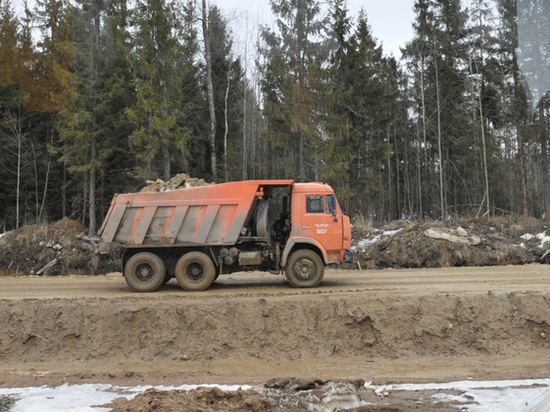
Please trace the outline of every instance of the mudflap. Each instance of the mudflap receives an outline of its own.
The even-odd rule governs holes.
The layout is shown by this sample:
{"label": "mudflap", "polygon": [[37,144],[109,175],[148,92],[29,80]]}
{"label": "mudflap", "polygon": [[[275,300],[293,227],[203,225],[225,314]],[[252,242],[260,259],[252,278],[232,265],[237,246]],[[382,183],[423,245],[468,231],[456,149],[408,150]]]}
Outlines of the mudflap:
{"label": "mudflap", "polygon": [[346,249],[345,252],[344,259],[344,263],[353,264],[355,260],[355,251],[350,249]]}

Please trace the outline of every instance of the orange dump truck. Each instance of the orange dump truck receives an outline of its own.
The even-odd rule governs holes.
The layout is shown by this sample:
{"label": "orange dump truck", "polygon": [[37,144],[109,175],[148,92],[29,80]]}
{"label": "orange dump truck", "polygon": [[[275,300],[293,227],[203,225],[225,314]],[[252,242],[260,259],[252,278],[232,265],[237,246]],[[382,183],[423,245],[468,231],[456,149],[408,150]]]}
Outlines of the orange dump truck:
{"label": "orange dump truck", "polygon": [[99,232],[102,241],[119,243],[124,248],[123,261],[123,273],[128,284],[134,291],[143,292],[153,291],[174,276],[184,290],[203,290],[209,287],[219,275],[241,271],[258,270],[278,274],[284,271],[287,280],[293,287],[316,287],[323,278],[325,265],[350,258],[351,231],[349,218],[343,215],[331,186],[320,183],[295,183],[291,180],[259,180],[227,183],[162,192],[121,194],[114,197],[109,212]]}

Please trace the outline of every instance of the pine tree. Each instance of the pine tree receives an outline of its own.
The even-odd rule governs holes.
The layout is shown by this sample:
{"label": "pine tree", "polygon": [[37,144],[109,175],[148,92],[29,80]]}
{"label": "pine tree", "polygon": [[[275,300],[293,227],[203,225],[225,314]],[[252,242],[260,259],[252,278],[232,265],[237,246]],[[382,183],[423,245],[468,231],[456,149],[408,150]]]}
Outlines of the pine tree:
{"label": "pine tree", "polygon": [[[524,203],[528,212],[537,215],[549,212],[550,186],[547,163],[547,143],[545,139],[544,124],[546,95],[550,88],[550,42],[548,35],[550,28],[550,5],[548,1],[539,0],[531,1],[517,0],[517,64],[521,71],[522,79],[528,92],[527,117],[518,133],[520,169],[523,173],[522,183],[525,188]],[[536,194],[543,192],[542,201]],[[527,176],[532,176],[528,181]],[[547,205],[538,206],[542,203]]]}
{"label": "pine tree", "polygon": [[513,160],[513,167],[509,167],[510,171],[517,171],[507,179],[511,182],[519,181],[519,189],[516,194],[507,190],[510,201],[510,210],[518,211],[524,215],[529,215],[527,188],[526,158],[525,147],[529,117],[529,94],[527,85],[520,71],[517,52],[518,46],[517,5],[516,0],[498,0],[497,7],[501,22],[499,35],[500,63],[505,74],[503,98],[504,102],[502,111],[505,115],[508,138],[504,143],[510,156]]}
{"label": "pine tree", "polygon": [[42,84],[42,67],[39,63],[31,37],[31,13],[25,6],[25,15],[19,20],[15,15],[9,2],[0,4],[0,56],[2,60],[0,82],[0,146],[3,152],[2,167],[6,174],[1,173],[5,194],[6,204],[4,210],[9,227],[18,227],[22,221],[41,220],[43,216],[52,160],[51,156],[46,152],[50,134],[53,130],[50,118],[43,118],[32,111],[47,109],[51,106],[42,96],[42,92],[38,85]]}
{"label": "pine tree", "polygon": [[131,60],[137,97],[135,105],[127,110],[127,115],[134,128],[129,140],[136,153],[137,160],[141,163],[137,170],[138,175],[149,179],[158,176],[157,164],[160,164],[161,174],[166,181],[171,177],[172,150],[186,137],[176,121],[181,107],[181,95],[179,86],[184,74],[180,61],[181,56],[178,35],[180,28],[175,9],[175,3],[162,0],[144,0],[138,1],[134,13],[134,23],[135,30]]}
{"label": "pine tree", "polygon": [[337,193],[339,201],[348,210],[351,201],[357,196],[357,189],[355,179],[356,173],[351,171],[356,164],[355,160],[361,155],[357,153],[358,144],[353,139],[350,105],[358,102],[352,102],[353,88],[350,68],[356,62],[350,62],[352,52],[350,42],[350,38],[353,27],[345,0],[333,0],[329,6],[329,17],[327,27],[327,46],[330,51],[329,56],[330,65],[327,75],[327,79],[322,86],[325,90],[320,95],[323,109],[321,118],[325,136],[322,142],[320,156],[322,160],[321,179],[333,185]]}
{"label": "pine tree", "polygon": [[19,23],[16,17],[10,1],[0,2],[0,62],[3,62],[0,66],[0,87],[4,87],[9,85],[18,83],[18,71],[22,67],[19,50],[21,38],[20,37]]}
{"label": "pine tree", "polygon": [[242,147],[242,142],[240,138],[242,126],[242,107],[241,100],[243,84],[243,76],[240,61],[233,56],[233,44],[232,35],[228,27],[228,22],[217,7],[211,7],[209,14],[209,35],[212,64],[212,79],[214,95],[214,103],[216,111],[217,126],[216,131],[216,159],[223,159],[223,176],[226,181],[237,175],[238,166],[242,160],[240,155]]}
{"label": "pine tree", "polygon": [[[479,168],[482,172],[478,174],[483,176],[484,190],[478,213],[479,215],[485,203],[486,207],[485,214],[490,215],[491,209],[492,191],[489,176],[489,167],[490,151],[494,147],[492,133],[494,122],[499,123],[498,96],[498,86],[501,82],[501,78],[496,70],[495,53],[496,39],[493,32],[493,18],[491,6],[485,0],[477,0],[472,6],[470,17],[471,23],[469,45],[469,78],[471,98],[471,105],[470,116],[473,120],[474,140],[470,143],[470,147],[475,148],[470,156],[465,157],[464,163],[475,164],[482,164]],[[477,176],[472,173],[468,178],[473,194],[477,196],[476,184]]]}
{"label": "pine tree", "polygon": [[41,80],[43,100],[39,103],[41,110],[55,114],[69,107],[72,103],[73,75],[72,11],[67,0],[37,0],[34,14],[42,35],[41,39],[38,43],[38,47],[42,49],[41,58],[39,62],[41,66]]}
{"label": "pine tree", "polygon": [[[464,46],[466,33],[466,15],[458,0],[416,0],[415,5],[416,19],[414,24],[415,36],[403,51],[412,71],[416,91],[413,97],[416,103],[418,127],[422,135],[424,150],[425,177],[423,185],[428,193],[433,193],[434,173],[439,181],[438,194],[439,216],[444,217],[448,216],[448,205],[462,205],[464,197],[468,195],[469,188],[465,183],[464,177],[468,174],[467,166],[458,167],[464,155],[468,154],[468,145],[463,138],[468,135],[468,127],[465,99],[467,56],[467,51]],[[435,198],[428,198],[427,202],[430,209],[434,206]]]}
{"label": "pine tree", "polygon": [[209,174],[205,169],[204,161],[208,149],[203,137],[206,133],[206,126],[203,120],[202,115],[206,109],[200,82],[200,67],[197,63],[199,51],[198,31],[196,27],[197,16],[194,0],[189,0],[183,5],[181,21],[182,27],[181,33],[182,43],[180,62],[183,75],[180,81],[179,88],[181,92],[181,108],[178,114],[177,125],[183,132],[183,136],[177,148],[178,150],[174,152],[181,169],[189,173],[193,171],[196,175],[205,177]]}
{"label": "pine tree", "polygon": [[270,5],[276,17],[277,31],[273,32],[266,27],[262,27],[262,38],[264,45],[260,51],[262,59],[260,66],[264,76],[262,83],[265,107],[264,112],[268,123],[266,132],[273,149],[277,149],[277,155],[290,160],[290,164],[286,162],[281,165],[278,159],[272,159],[273,175],[291,177],[301,180],[317,179],[317,153],[320,136],[320,131],[317,126],[316,99],[319,86],[318,82],[322,77],[322,67],[325,60],[320,38],[325,23],[320,17],[320,4],[315,0],[273,0]]}
{"label": "pine tree", "polygon": [[[398,95],[394,87],[397,74],[395,61],[385,58],[381,47],[373,37],[364,10],[360,12],[355,28],[348,17],[344,2],[338,0],[333,3],[331,11],[331,34],[332,42],[330,87],[332,91],[327,94],[327,138],[323,143],[323,177],[337,188],[339,197],[348,210],[359,210],[365,215],[374,216],[383,209],[392,214],[398,207],[396,203],[392,206],[391,189],[394,184],[388,177],[388,167],[392,154],[393,147],[388,132],[394,123]],[[340,182],[345,175],[345,185]]]}

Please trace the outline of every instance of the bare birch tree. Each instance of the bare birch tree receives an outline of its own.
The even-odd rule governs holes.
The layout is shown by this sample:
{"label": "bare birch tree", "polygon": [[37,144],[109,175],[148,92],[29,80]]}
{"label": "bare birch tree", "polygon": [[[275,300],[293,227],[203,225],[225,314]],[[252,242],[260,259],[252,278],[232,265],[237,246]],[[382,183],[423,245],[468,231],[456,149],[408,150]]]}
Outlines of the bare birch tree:
{"label": "bare birch tree", "polygon": [[208,16],[209,12],[206,0],[202,0],[202,24],[205,53],[205,57],[207,72],[206,80],[207,84],[208,101],[210,118],[209,129],[209,140],[212,174],[215,181],[217,179],[216,150],[215,144],[216,132],[216,118],[214,102],[214,95],[212,77],[212,61],[210,45],[210,38]]}

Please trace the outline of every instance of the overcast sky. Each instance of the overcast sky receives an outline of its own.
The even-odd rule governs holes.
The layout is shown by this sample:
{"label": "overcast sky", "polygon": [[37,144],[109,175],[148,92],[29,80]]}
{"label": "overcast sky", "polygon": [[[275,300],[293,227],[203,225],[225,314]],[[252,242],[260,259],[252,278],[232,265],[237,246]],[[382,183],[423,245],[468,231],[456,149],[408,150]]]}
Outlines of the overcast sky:
{"label": "overcast sky", "polygon": [[[373,35],[377,38],[378,42],[383,44],[385,54],[393,53],[396,57],[400,57],[399,47],[403,47],[407,41],[413,37],[411,24],[414,18],[413,5],[415,0],[348,0],[347,2],[350,16],[355,17],[359,14],[360,8],[364,9],[367,15],[368,21],[372,28]],[[256,22],[267,24],[273,21],[273,17],[268,0],[209,0],[210,4],[215,4],[225,12],[232,22],[233,31],[244,30],[245,20],[247,15],[251,26]],[[238,33],[234,33],[239,37]]]}
{"label": "overcast sky", "polygon": [[[414,0],[347,0],[350,16],[357,16],[361,8],[364,8],[367,14],[368,21],[372,28],[373,33],[379,43],[383,43],[383,47],[386,54],[393,53],[396,57],[400,56],[399,47],[404,45],[412,36],[411,24],[414,17],[413,8]],[[252,34],[254,26],[259,23],[269,24],[273,21],[273,17],[268,0],[208,0],[209,4],[216,5],[225,12],[226,16],[230,19],[230,23],[236,37],[241,37],[238,30],[245,30],[246,18],[249,22],[250,37],[256,37]],[[18,14],[23,14],[23,1],[17,0],[11,0]],[[34,0],[29,0],[30,7],[34,7]]]}
{"label": "overcast sky", "polygon": [[[365,11],[372,31],[378,42],[383,44],[385,54],[393,53],[398,59],[400,55],[399,48],[404,46],[412,37],[412,22],[414,18],[413,6],[415,0],[347,0],[350,17],[356,17],[362,7]],[[268,0],[206,0],[212,5],[216,5],[222,9],[229,20],[236,39],[236,50],[243,47],[237,43],[242,43],[243,32],[248,31],[248,37],[255,39],[248,42],[252,44],[255,40],[256,36],[255,30],[258,24],[269,24],[273,22],[273,17]],[[22,13],[23,1],[19,0],[11,0],[18,12]],[[468,6],[471,0],[462,0],[463,6]],[[34,6],[34,0],[29,0],[30,7]],[[200,7],[200,0],[196,3]],[[248,23],[249,29],[245,30]],[[321,0],[322,4],[327,0]]]}

